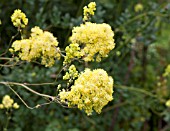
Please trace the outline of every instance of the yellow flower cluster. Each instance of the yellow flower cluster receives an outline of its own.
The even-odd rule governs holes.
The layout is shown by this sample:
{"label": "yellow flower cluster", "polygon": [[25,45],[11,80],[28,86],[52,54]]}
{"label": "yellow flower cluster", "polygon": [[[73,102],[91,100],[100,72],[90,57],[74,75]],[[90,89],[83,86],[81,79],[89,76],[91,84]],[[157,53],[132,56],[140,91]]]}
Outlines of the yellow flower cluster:
{"label": "yellow flower cluster", "polygon": [[19,52],[19,57],[23,60],[30,61],[28,62],[35,60],[39,58],[41,58],[41,64],[47,66],[45,67],[49,67],[53,65],[55,61],[56,58],[60,59],[60,49],[55,47],[59,46],[58,45],[58,42],[56,38],[49,32],[41,30],[39,27],[35,27],[31,29],[31,36],[29,39],[17,40],[12,44],[12,48],[14,48],[9,50],[12,52]]}
{"label": "yellow flower cluster", "polygon": [[166,106],[169,107],[170,107],[170,99],[166,101]]}
{"label": "yellow flower cluster", "polygon": [[25,14],[19,9],[16,9],[12,15],[11,18],[12,22],[15,27],[19,27],[24,28],[28,23],[28,19],[27,19]]}
{"label": "yellow flower cluster", "polygon": [[75,79],[77,76],[78,78],[78,71],[76,69],[75,65],[71,65],[69,68],[69,71],[67,72],[66,73],[63,77],[64,80]]}
{"label": "yellow flower cluster", "polygon": [[80,51],[80,48],[78,44],[74,43],[71,44],[65,48],[66,56],[65,55],[63,64],[65,65],[71,63],[71,60],[75,58],[81,58],[82,54]]}
{"label": "yellow flower cluster", "polygon": [[170,63],[166,68],[164,73],[163,76],[165,77],[169,75],[170,73]]}
{"label": "yellow flower cluster", "polygon": [[83,16],[83,21],[87,21],[89,18],[89,17],[94,15],[94,11],[96,10],[96,3],[95,2],[91,2],[88,4],[88,8],[86,5],[83,9],[84,11],[83,12],[84,18]]}
{"label": "yellow flower cluster", "polygon": [[73,86],[71,86],[71,90],[69,91],[62,90],[59,94],[60,98],[62,102],[68,102],[69,105],[67,106],[76,106],[81,110],[83,109],[89,115],[91,115],[94,109],[97,113],[100,113],[102,109],[109,101],[113,100],[112,94],[113,92],[113,81],[112,77],[108,76],[107,72],[102,69],[97,69],[92,71],[89,69],[87,69],[82,73],[80,75]]}
{"label": "yellow flower cluster", "polygon": [[96,61],[100,62],[102,57],[107,57],[107,54],[115,47],[114,38],[113,40],[114,33],[109,25],[105,23],[101,24],[92,23],[90,22],[86,22],[85,24],[81,24],[80,27],[74,27],[74,29],[72,31],[72,35],[70,38],[70,39],[72,43],[76,43],[83,47],[83,48],[81,51],[84,56],[85,56],[84,59],[86,61],[94,61],[94,57],[96,56]]}
{"label": "yellow flower cluster", "polygon": [[138,12],[143,11],[143,5],[139,3],[137,4],[136,4],[134,8],[135,12]]}
{"label": "yellow flower cluster", "polygon": [[18,109],[19,107],[20,106],[16,103],[13,102],[15,101],[11,98],[10,97],[9,95],[6,95],[3,97],[2,104],[0,104],[0,109],[4,109],[4,108],[8,109],[13,107],[14,109]]}

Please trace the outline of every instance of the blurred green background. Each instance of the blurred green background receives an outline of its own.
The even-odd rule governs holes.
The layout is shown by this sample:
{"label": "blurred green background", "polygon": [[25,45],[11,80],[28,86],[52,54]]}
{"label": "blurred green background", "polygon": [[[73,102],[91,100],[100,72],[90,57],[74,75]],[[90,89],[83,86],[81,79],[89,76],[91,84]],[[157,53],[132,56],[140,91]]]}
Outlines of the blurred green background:
{"label": "blurred green background", "polygon": [[[165,103],[170,97],[170,79],[162,76],[166,67],[170,62],[170,23],[170,0],[94,0],[97,5],[97,11],[91,21],[98,23],[107,23],[111,25],[115,35],[114,37],[116,45],[115,49],[110,52],[109,56],[101,61],[101,63],[93,62],[88,65],[91,69],[100,68],[105,69],[114,79],[114,100],[105,106],[101,114],[93,113],[93,116],[87,116],[84,112],[77,109],[70,109],[64,108],[56,103],[33,110],[26,108],[14,93],[10,91],[7,87],[0,85],[0,102],[5,94],[9,94],[16,102],[20,104],[20,109],[12,111],[12,116],[8,127],[9,131],[170,131],[170,108],[166,107]],[[0,29],[0,55],[8,48],[11,37],[17,33],[17,29],[13,26],[10,17],[15,9],[21,9],[27,16],[29,20],[29,25],[24,31],[25,37],[29,36],[30,29],[35,26],[39,26],[44,30],[52,32],[59,42],[59,47],[63,50],[69,44],[68,39],[71,34],[72,28],[81,24],[82,20],[83,7],[88,4],[91,0],[11,0],[0,0],[0,18],[1,22]],[[56,61],[55,65],[51,68],[46,68],[35,63],[24,63],[20,65],[12,67],[6,67],[0,66],[0,81],[8,81],[26,83],[37,83],[54,82],[57,74],[62,67],[62,61]],[[22,87],[12,86],[31,107],[46,101],[44,99],[25,90]],[[54,95],[56,94],[57,85],[62,82],[63,71],[55,85],[29,86],[38,92]],[[0,130],[3,130],[6,120],[5,110],[0,110]],[[135,10],[135,6],[139,3],[143,6],[142,10]],[[79,72],[83,70],[84,66],[77,63]],[[1,57],[12,57],[9,52]],[[7,60],[0,60],[0,64],[5,64]],[[14,39],[20,39],[20,35],[18,37]]]}

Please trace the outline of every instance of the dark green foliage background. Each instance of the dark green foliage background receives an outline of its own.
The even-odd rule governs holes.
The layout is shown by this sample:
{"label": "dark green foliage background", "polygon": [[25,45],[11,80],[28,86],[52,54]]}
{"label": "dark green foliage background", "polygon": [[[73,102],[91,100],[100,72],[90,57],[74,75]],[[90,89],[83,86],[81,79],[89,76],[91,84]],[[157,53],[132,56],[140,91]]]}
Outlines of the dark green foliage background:
{"label": "dark green foliage background", "polygon": [[[106,106],[101,114],[94,114],[88,117],[84,112],[77,109],[70,109],[64,108],[56,103],[36,109],[32,110],[27,109],[17,97],[6,87],[0,84],[0,102],[5,94],[9,94],[12,98],[20,104],[20,108],[13,111],[9,126],[9,131],[91,131],[113,131],[154,131],[163,130],[170,131],[170,110],[165,105],[165,100],[169,99],[170,94],[169,81],[166,82],[165,85],[158,86],[158,83],[163,83],[161,80],[165,67],[170,63],[169,53],[170,45],[170,0],[139,0],[143,6],[144,10],[140,12],[135,12],[134,7],[139,1],[135,0],[94,0],[97,4],[97,10],[95,15],[91,21],[98,23],[107,23],[111,25],[115,33],[115,41],[116,45],[115,49],[111,51],[108,58],[103,59],[101,63],[91,62],[88,66],[93,69],[98,68],[103,68],[113,77],[115,82],[114,91],[114,100]],[[63,50],[69,44],[68,39],[71,34],[72,27],[82,24],[82,8],[90,2],[89,0],[11,0],[0,0],[0,19],[2,23],[0,26],[0,55],[8,48],[11,37],[17,33],[17,29],[13,26],[10,17],[15,9],[20,9],[25,12],[29,20],[29,26],[24,31],[25,37],[29,36],[30,29],[35,26],[39,26],[43,29],[52,32],[57,38],[59,42],[59,46]],[[0,81],[8,81],[26,83],[37,83],[54,82],[57,74],[62,66],[62,61],[58,62],[51,68],[46,68],[35,63],[28,63],[24,62],[22,65],[13,67],[0,67]],[[44,99],[29,92],[20,87],[12,86],[31,107],[46,101]],[[52,95],[56,95],[56,90],[57,84],[62,83],[63,71],[54,85],[30,86],[34,90]],[[2,130],[6,120],[5,110],[0,110],[0,130]],[[83,70],[84,66],[77,63],[79,71]],[[2,57],[12,57],[9,52]],[[0,64],[4,64],[6,61],[0,59]],[[20,39],[19,35],[16,39]]]}

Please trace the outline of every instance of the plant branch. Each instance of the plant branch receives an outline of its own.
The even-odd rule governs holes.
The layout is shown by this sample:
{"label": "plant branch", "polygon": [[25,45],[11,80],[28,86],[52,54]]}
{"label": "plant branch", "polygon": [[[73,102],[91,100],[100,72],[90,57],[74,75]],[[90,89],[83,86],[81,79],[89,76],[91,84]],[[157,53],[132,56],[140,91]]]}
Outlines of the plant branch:
{"label": "plant branch", "polygon": [[53,100],[54,100],[55,97],[53,96],[48,95],[40,93],[30,88],[24,84],[13,82],[0,82],[0,84],[3,84],[7,86],[10,85],[16,85],[24,87],[24,88],[33,93],[40,96],[49,98]]}

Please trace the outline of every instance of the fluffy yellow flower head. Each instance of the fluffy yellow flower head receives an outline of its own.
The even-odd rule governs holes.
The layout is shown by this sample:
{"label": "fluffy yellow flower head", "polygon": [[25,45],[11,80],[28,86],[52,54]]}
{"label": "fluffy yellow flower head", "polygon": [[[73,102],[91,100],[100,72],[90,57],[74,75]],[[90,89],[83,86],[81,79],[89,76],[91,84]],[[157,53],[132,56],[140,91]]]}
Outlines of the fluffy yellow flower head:
{"label": "fluffy yellow flower head", "polygon": [[11,52],[19,52],[19,57],[23,60],[30,61],[28,62],[35,60],[39,58],[41,58],[41,64],[47,66],[45,67],[52,66],[54,63],[56,58],[60,59],[60,52],[59,48],[55,48],[58,46],[58,42],[56,38],[49,32],[41,30],[39,27],[35,27],[31,29],[31,37],[28,39],[18,40],[14,41],[14,42],[12,45],[13,50],[10,49]]}
{"label": "fluffy yellow flower head", "polygon": [[8,109],[9,108],[11,108],[14,102],[14,100],[10,98],[10,96],[9,95],[5,95],[3,98],[2,103],[4,107]]}
{"label": "fluffy yellow flower head", "polygon": [[109,101],[113,100],[112,94],[113,92],[113,81],[112,77],[108,76],[107,72],[102,69],[98,69],[91,71],[90,69],[86,69],[83,73],[82,72],[76,81],[75,79],[75,82],[73,86],[71,86],[71,90],[69,91],[62,90],[59,94],[60,98],[62,102],[68,102],[69,106],[77,106],[80,110],[84,109],[87,114],[87,115],[91,115],[94,109],[97,113],[100,113],[102,109]]}
{"label": "fluffy yellow flower head", "polygon": [[28,23],[28,19],[27,19],[25,14],[19,9],[16,9],[12,15],[11,18],[12,22],[15,27],[19,27],[24,28]]}
{"label": "fluffy yellow flower head", "polygon": [[138,12],[143,11],[143,5],[139,3],[137,4],[136,4],[134,8],[135,12]]}
{"label": "fluffy yellow flower head", "polygon": [[87,21],[89,18],[89,17],[94,15],[94,11],[96,10],[96,3],[95,2],[91,2],[88,4],[88,8],[86,5],[83,9],[83,13],[84,17],[83,16],[83,21]]}
{"label": "fluffy yellow flower head", "polygon": [[114,33],[109,25],[105,23],[101,24],[91,23],[92,22],[87,22],[84,24],[82,24],[78,27],[74,27],[74,29],[72,31],[72,35],[70,39],[72,43],[76,43],[80,45],[83,49],[81,51],[84,56],[85,56],[84,59],[86,61],[93,61],[95,56],[96,56],[96,61],[100,61],[102,57],[107,57],[108,53],[115,47],[114,38],[113,40]]}

